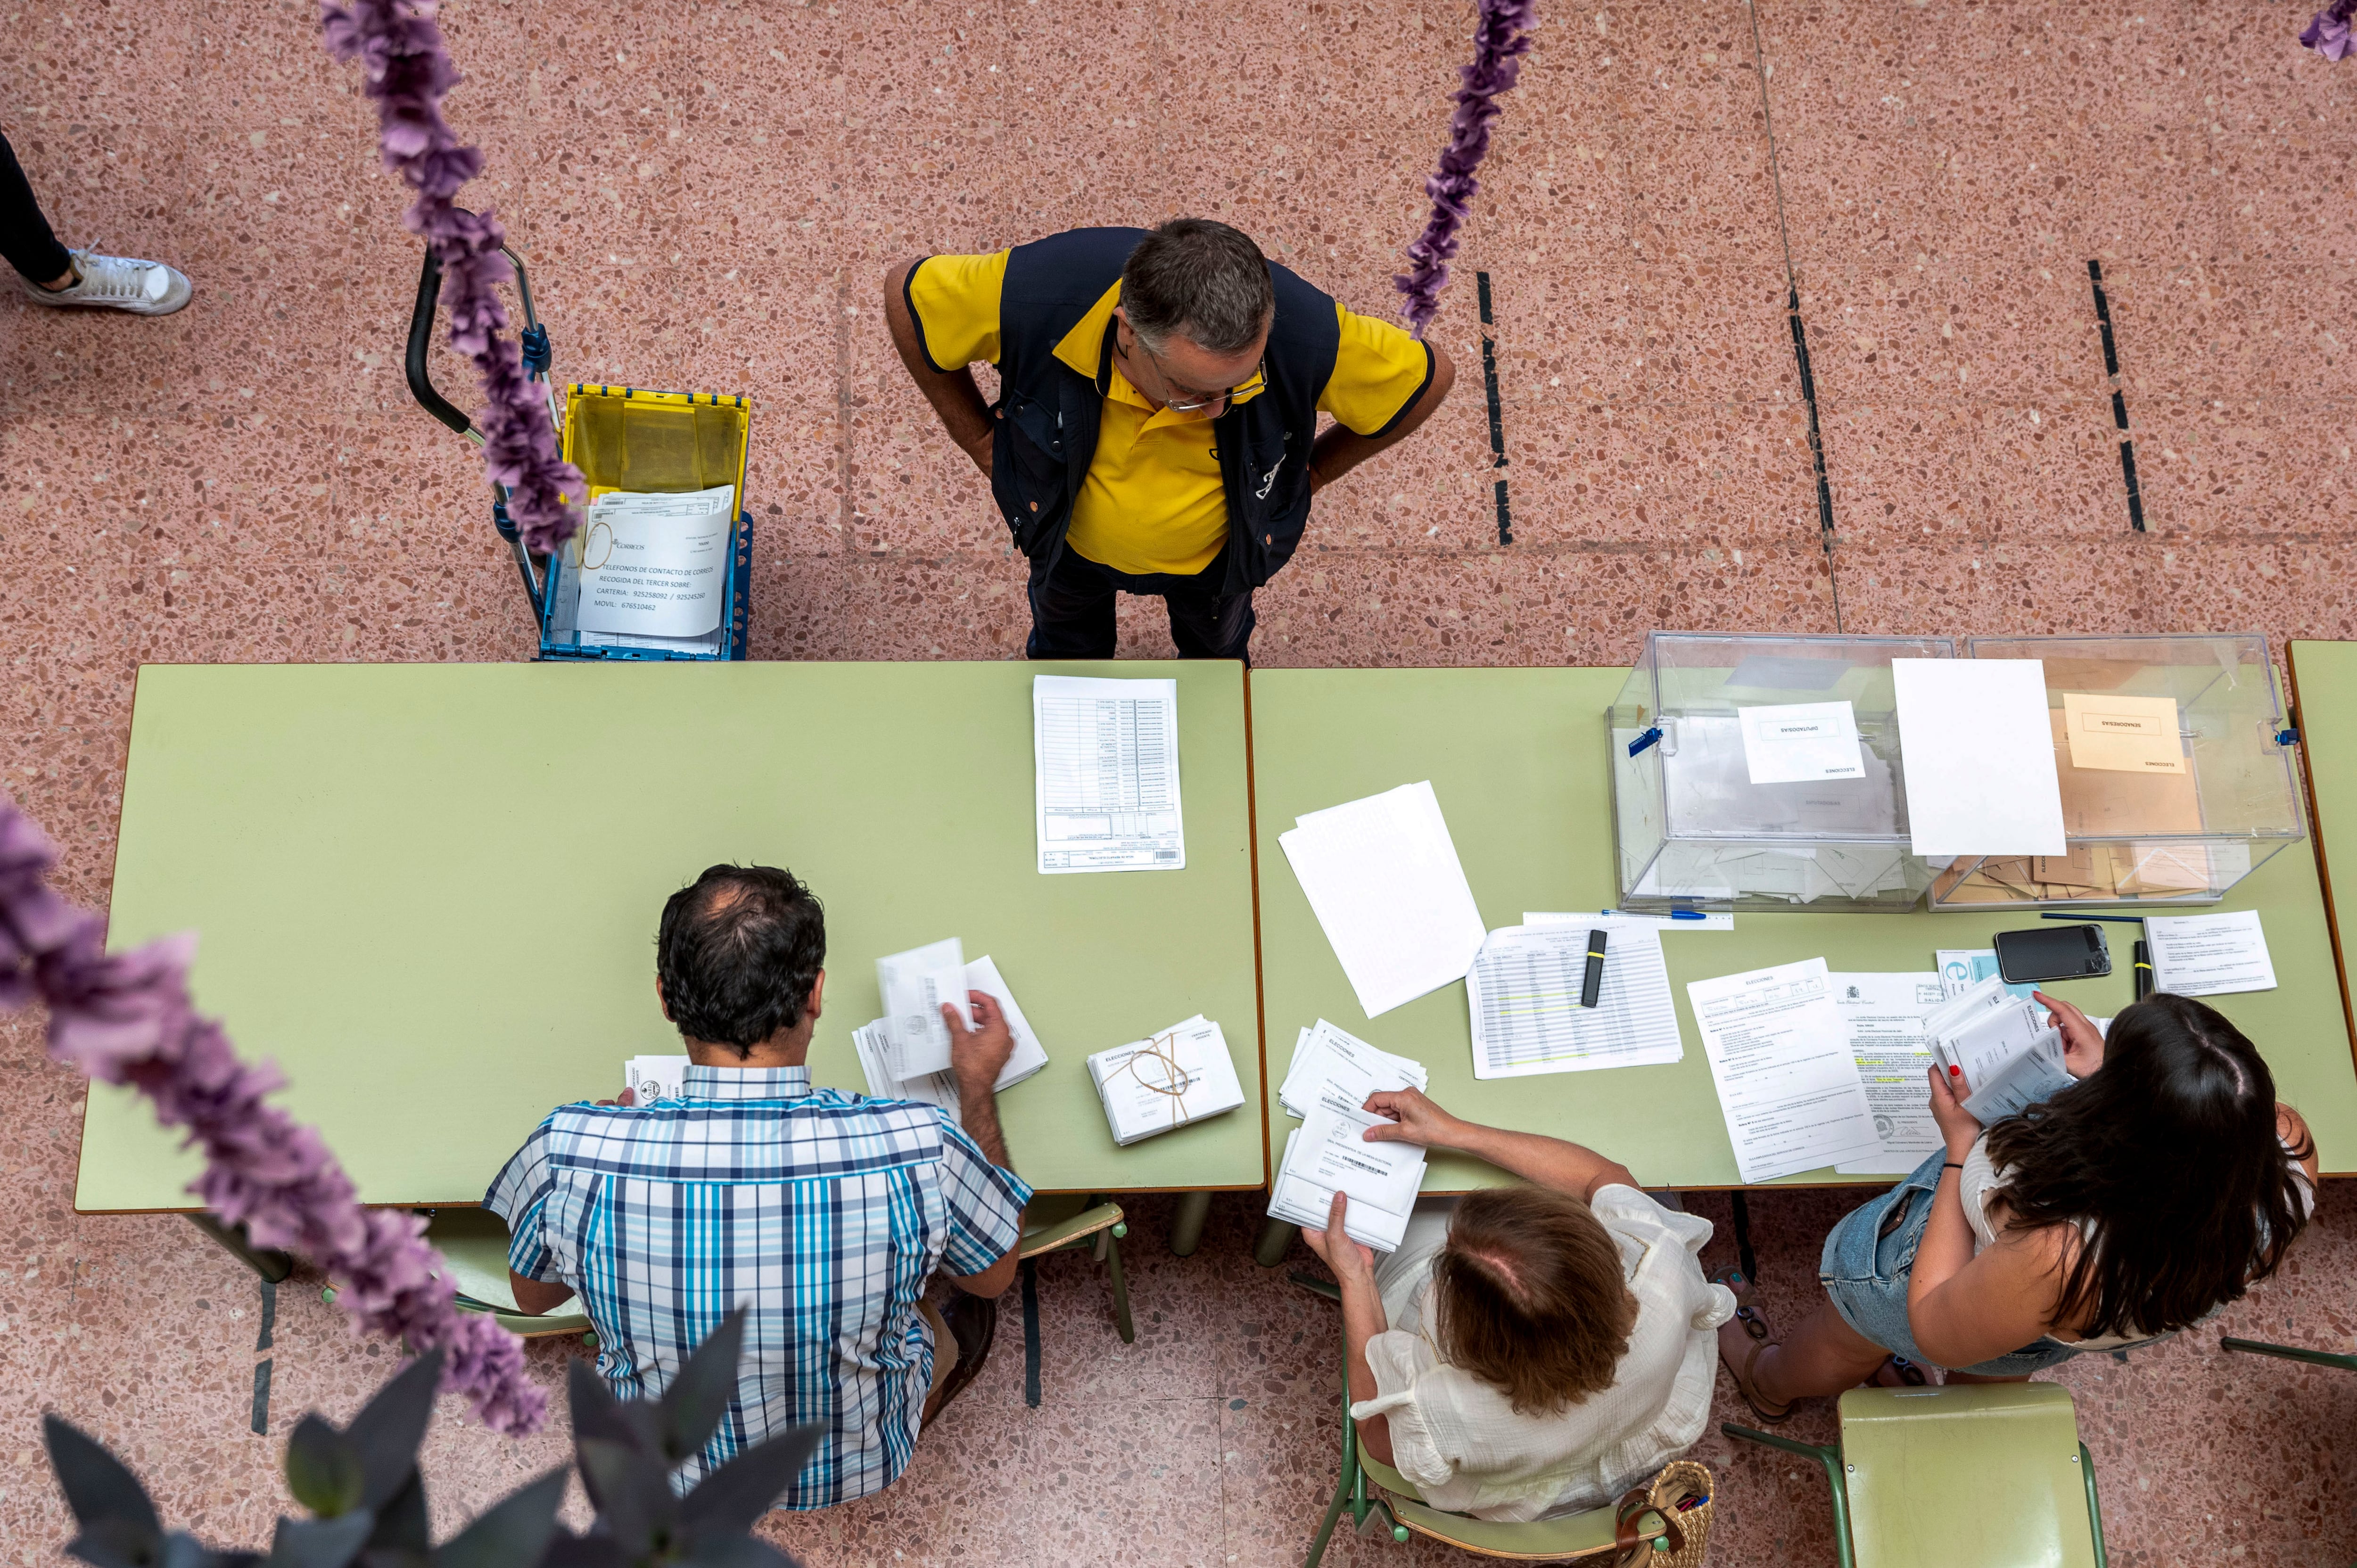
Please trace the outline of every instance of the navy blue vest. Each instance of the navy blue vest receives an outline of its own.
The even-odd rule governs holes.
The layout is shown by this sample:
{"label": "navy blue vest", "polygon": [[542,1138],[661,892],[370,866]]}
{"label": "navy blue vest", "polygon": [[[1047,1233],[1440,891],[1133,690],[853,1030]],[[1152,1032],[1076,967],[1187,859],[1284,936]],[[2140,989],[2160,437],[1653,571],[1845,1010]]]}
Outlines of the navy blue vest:
{"label": "navy blue vest", "polygon": [[[1055,356],[1055,348],[1112,286],[1146,231],[1125,227],[1068,231],[1011,250],[1003,286],[1000,317],[1001,399],[995,408],[993,491],[1019,549],[1030,559],[1052,563],[1063,546],[1073,506],[1096,446],[1114,328],[1109,323],[1095,380],[1076,372]],[[1212,424],[1230,520],[1223,591],[1232,593],[1265,584],[1291,556],[1304,531],[1311,502],[1308,468],[1320,398],[1336,362],[1340,336],[1335,300],[1272,262],[1275,306],[1266,355],[1267,390],[1243,403],[1232,403]]]}

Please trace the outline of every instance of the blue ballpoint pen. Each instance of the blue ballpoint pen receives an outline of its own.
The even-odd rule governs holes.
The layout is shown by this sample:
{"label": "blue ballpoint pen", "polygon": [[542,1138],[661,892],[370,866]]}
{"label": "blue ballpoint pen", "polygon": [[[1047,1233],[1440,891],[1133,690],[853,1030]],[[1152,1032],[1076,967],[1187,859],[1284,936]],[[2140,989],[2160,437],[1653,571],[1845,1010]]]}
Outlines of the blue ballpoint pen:
{"label": "blue ballpoint pen", "polygon": [[[1666,912],[1666,918],[1675,920],[1703,920],[1708,918],[1705,912],[1681,909],[1674,909]],[[1605,916],[1625,915],[1631,912],[1613,909],[1603,909],[1598,913]]]}

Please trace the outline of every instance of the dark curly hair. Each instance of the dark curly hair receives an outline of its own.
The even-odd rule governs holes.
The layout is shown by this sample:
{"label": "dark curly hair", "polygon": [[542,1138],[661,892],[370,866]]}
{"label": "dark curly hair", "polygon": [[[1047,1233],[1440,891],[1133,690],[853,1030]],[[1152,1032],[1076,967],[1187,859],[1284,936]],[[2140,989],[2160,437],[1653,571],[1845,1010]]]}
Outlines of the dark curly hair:
{"label": "dark curly hair", "polygon": [[2186,1328],[2274,1272],[2307,1219],[2291,1162],[2313,1153],[2312,1139],[2287,1155],[2279,1139],[2275,1082],[2256,1047],[2218,1012],[2194,999],[2161,993],[2124,1008],[2108,1028],[2102,1068],[2050,1100],[1989,1129],[1987,1155],[2002,1177],[2010,1230],[2093,1220],[2063,1281],[2054,1316],[2077,1323],[2081,1336],[2151,1335]]}
{"label": "dark curly hair", "polygon": [[671,897],[662,912],[657,940],[657,965],[667,1014],[684,1037],[733,1046],[744,1056],[776,1033],[797,1026],[824,962],[823,906],[787,871],[768,866],[710,866],[692,884]]}

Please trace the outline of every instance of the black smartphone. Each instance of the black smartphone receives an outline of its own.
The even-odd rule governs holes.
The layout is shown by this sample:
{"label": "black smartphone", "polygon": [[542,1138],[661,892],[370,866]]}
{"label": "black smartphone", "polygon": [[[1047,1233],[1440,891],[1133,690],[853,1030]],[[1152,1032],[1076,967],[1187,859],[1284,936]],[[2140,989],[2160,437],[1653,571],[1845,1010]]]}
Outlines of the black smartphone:
{"label": "black smartphone", "polygon": [[2093,923],[2072,925],[2054,923],[2034,928],[1997,931],[1993,941],[2000,974],[2008,984],[2104,976],[2111,972],[2111,960],[2102,926]]}

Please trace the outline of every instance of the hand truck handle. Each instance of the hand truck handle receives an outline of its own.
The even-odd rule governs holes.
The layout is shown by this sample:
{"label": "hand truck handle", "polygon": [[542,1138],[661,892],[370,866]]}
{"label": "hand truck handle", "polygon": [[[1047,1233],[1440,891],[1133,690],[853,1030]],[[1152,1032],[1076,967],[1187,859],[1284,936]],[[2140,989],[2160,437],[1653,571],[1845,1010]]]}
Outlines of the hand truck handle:
{"label": "hand truck handle", "polygon": [[412,395],[429,415],[461,435],[476,436],[468,415],[439,394],[431,383],[427,362],[441,281],[441,266],[430,244],[426,247],[404,352],[406,381]]}

